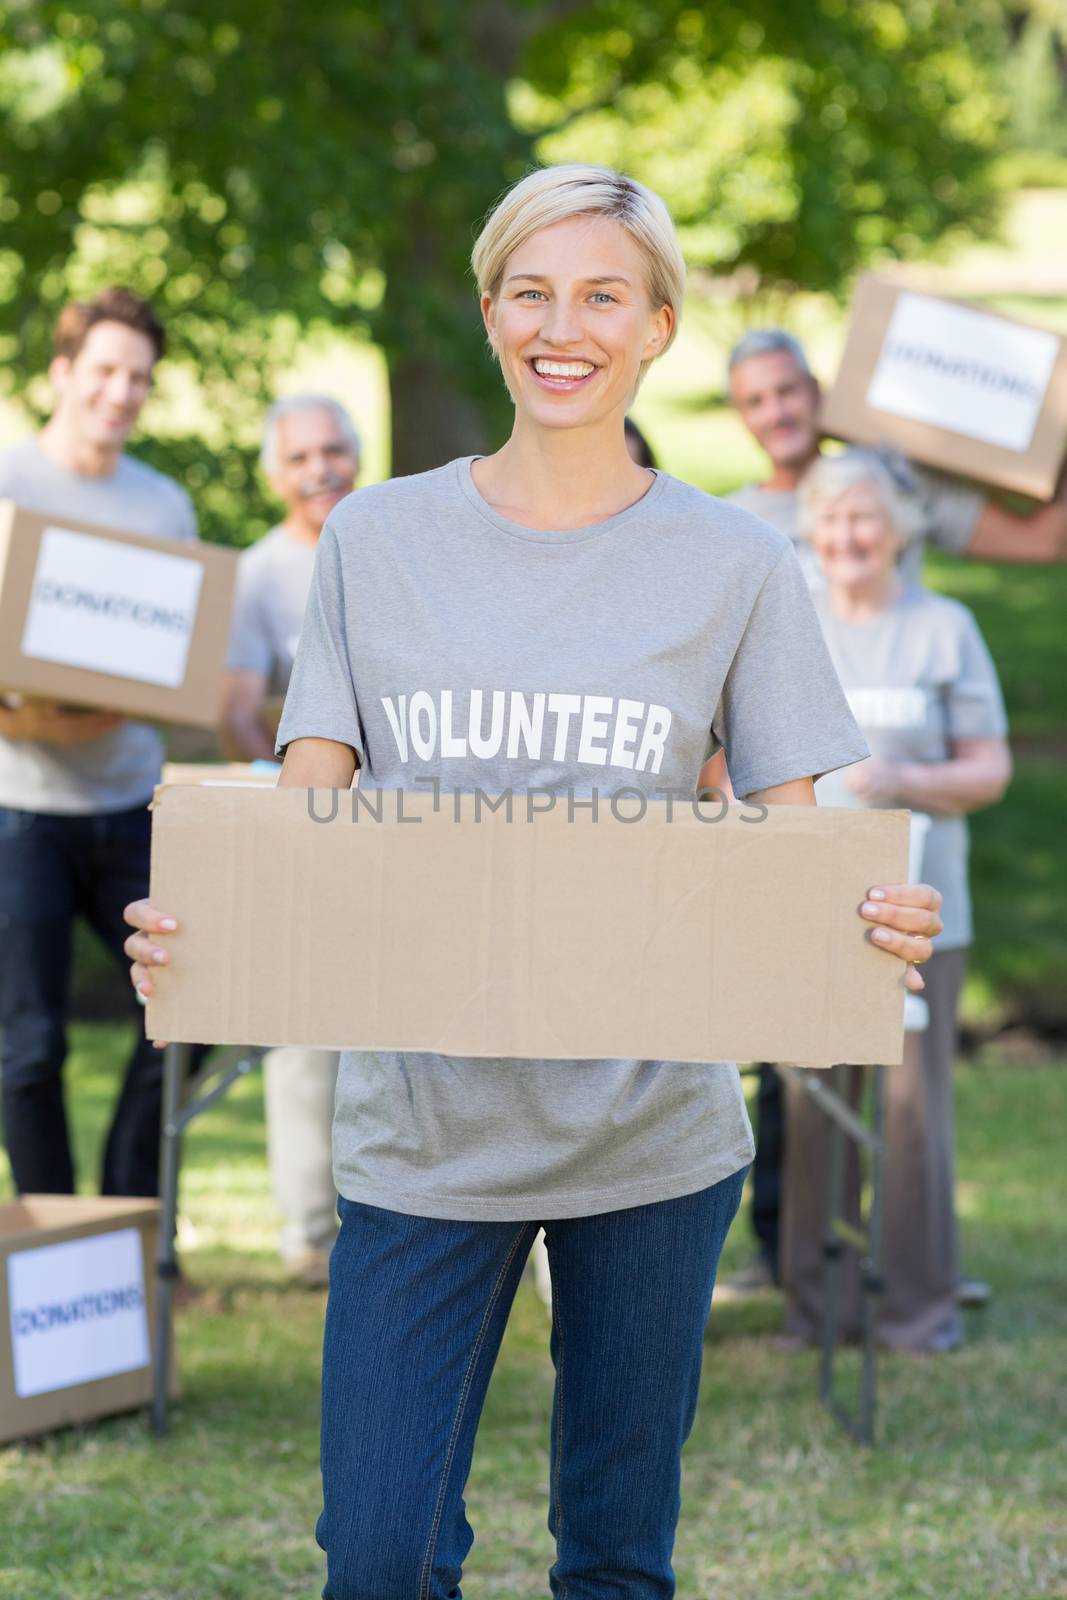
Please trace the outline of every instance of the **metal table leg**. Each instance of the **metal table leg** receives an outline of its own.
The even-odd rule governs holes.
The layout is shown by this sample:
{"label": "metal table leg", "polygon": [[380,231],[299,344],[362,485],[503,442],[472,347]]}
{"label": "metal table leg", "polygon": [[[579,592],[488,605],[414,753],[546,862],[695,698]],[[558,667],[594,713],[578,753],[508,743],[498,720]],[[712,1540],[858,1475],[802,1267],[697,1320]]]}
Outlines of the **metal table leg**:
{"label": "metal table leg", "polygon": [[194,1076],[189,1073],[192,1060],[203,1053],[204,1046],[173,1044],[165,1046],[161,1127],[160,1192],[161,1208],[156,1268],[157,1272],[153,1377],[152,1430],[158,1439],[167,1433],[168,1380],[173,1342],[173,1290],[179,1272],[175,1247],[183,1132],[190,1121],[225,1095],[234,1082],[254,1070],[262,1057],[262,1049],[241,1050],[234,1048],[216,1053]]}
{"label": "metal table leg", "polygon": [[877,1336],[880,1299],[884,1289],[883,1268],[883,1214],[885,1157],[884,1136],[885,1066],[877,1065],[871,1069],[871,1142],[869,1146],[870,1174],[870,1190],[867,1229],[867,1250],[862,1265],[862,1280],[864,1339],[860,1426],[858,1435],[864,1443],[873,1444],[875,1433]]}
{"label": "metal table leg", "polygon": [[[827,1072],[778,1067],[779,1074],[791,1073],[803,1092],[829,1120],[829,1134],[823,1239],[824,1283],[819,1382],[820,1398],[846,1430],[862,1443],[873,1444],[875,1431],[878,1302],[883,1291],[884,1114],[885,1066],[871,1068],[870,1125],[849,1102],[849,1075],[853,1069],[840,1064]],[[858,1252],[861,1262],[863,1336],[859,1407],[852,1413],[838,1402],[833,1385],[843,1255],[847,1248]],[[868,1154],[870,1189],[866,1226],[851,1224],[844,1214],[846,1153],[850,1143]]]}
{"label": "metal table leg", "polygon": [[[845,1246],[837,1228],[843,1215],[845,1178],[845,1131],[838,1119],[830,1118],[829,1143],[822,1252],[824,1264],[823,1289],[823,1317],[820,1362],[820,1395],[824,1403],[833,1404],[833,1361],[836,1344],[841,1282],[841,1264]],[[831,1070],[831,1092],[839,1103],[845,1104],[847,1067],[836,1065]]]}
{"label": "metal table leg", "polygon": [[183,1084],[187,1075],[191,1046],[183,1044],[170,1044],[165,1047],[161,1128],[160,1188],[161,1210],[157,1252],[157,1271],[153,1368],[152,1430],[158,1439],[167,1433],[167,1394],[172,1342],[173,1290],[178,1271],[175,1243],[176,1235],[181,1134],[180,1114]]}

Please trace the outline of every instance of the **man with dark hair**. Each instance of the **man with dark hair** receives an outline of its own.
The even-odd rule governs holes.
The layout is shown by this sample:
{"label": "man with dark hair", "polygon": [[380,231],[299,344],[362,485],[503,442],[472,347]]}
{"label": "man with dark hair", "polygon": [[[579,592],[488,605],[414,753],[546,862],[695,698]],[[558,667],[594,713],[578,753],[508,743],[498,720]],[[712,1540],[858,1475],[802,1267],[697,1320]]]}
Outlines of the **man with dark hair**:
{"label": "man with dark hair", "polygon": [[[109,713],[78,709],[8,693],[0,686],[0,1017],[4,1132],[17,1190],[73,1193],[74,1177],[62,1082],[73,919],[82,916],[122,965],[123,907],[148,889],[149,799],[160,774],[162,743],[156,729]],[[165,538],[195,539],[197,532],[192,502],[174,482],[123,452],[150,389],[154,367],[166,344],[163,329],[148,303],[128,289],[110,287],[87,302],[67,306],[58,319],[49,374],[55,398],[53,413],[40,433],[0,453],[0,495],[30,509]],[[102,1158],[102,1189],[105,1194],[152,1195],[157,1190],[161,1061],[139,1029]]]}
{"label": "man with dark hair", "polygon": [[152,345],[155,360],[161,359],[166,352],[166,332],[151,305],[134,291],[121,286],[114,286],[101,291],[88,302],[70,302],[61,312],[56,322],[53,335],[53,357],[74,361],[81,352],[92,329],[102,323],[115,323],[129,328],[144,335]]}

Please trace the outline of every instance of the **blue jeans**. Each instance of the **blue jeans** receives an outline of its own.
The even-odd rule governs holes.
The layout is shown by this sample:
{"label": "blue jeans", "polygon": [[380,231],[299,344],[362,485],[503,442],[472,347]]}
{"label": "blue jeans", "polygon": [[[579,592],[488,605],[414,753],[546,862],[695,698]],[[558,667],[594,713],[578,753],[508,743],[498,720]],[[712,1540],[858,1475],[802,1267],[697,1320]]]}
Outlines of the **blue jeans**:
{"label": "blue jeans", "polygon": [[[341,1199],[341,1228],[331,1260],[323,1371],[322,1464],[325,1506],[316,1531],[329,1567],[323,1600],[459,1600],[461,1568],[473,1541],[463,1499],[481,1409],[512,1302],[539,1223],[451,1221],[405,1215]],[[549,1526],[558,1554],[548,1577],[556,1600],[665,1600],[675,1592],[671,1557],[680,1504],[680,1461],[696,1410],[704,1334],[721,1247],[740,1200],[744,1170],[707,1189],[675,1200],[544,1224],[553,1284],[551,1353],[556,1375],[552,1420]]]}
{"label": "blue jeans", "polygon": [[[122,970],[129,969],[121,947],[129,930],[121,918],[125,904],[148,893],[150,818],[146,805],[119,812],[66,816],[0,807],[0,1031],[2,1035],[2,1095],[5,1139],[18,1192],[73,1192],[75,1181],[61,1073],[67,1051],[66,1016],[74,918],[84,916]],[[138,1027],[105,1147],[102,1166],[102,1193],[116,1195],[155,1195],[158,1187],[162,1057],[143,1036],[143,1018],[130,987],[130,1011]]]}

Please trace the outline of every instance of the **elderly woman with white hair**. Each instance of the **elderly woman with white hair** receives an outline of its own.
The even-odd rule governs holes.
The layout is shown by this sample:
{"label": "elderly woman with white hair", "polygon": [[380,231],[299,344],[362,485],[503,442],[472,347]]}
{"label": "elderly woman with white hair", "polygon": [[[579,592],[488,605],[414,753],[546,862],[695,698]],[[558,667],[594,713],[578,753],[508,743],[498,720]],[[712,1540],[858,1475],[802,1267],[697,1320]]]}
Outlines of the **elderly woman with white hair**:
{"label": "elderly woman with white hair", "polygon": [[[822,777],[814,787],[819,805],[908,808],[928,815],[921,875],[941,891],[944,927],[926,970],[927,1027],[907,1035],[904,1063],[887,1071],[884,1292],[878,1317],[881,1342],[898,1351],[944,1351],[962,1343],[954,1188],[952,1072],[958,1042],[957,1009],[972,932],[966,815],[1000,800],[1012,773],[1005,714],[995,669],[971,611],[955,600],[929,591],[901,575],[901,556],[923,530],[924,512],[904,461],[880,452],[856,449],[818,461],[801,486],[801,525],[826,582],[814,605],[840,681],[872,754],[867,761]],[[828,1144],[824,1120],[792,1080],[788,1100],[782,1243],[787,1338],[814,1340],[822,1321],[822,1198],[817,1176],[824,1166]],[[846,1337],[860,1329],[859,1285],[856,1259],[848,1257],[840,1329]],[[851,1204],[858,1205],[858,1173],[852,1169]]]}
{"label": "elderly woman with white hair", "polygon": [[[641,185],[609,169],[569,165],[532,172],[499,201],[472,255],[486,333],[515,406],[513,433],[498,451],[369,488],[346,500],[327,519],[280,733],[284,786],[348,787],[358,764],[363,786],[409,790],[436,779],[448,791],[693,792],[703,760],[724,744],[738,797],[813,804],[812,778],[867,754],[832,669],[790,541],[753,517],[630,459],[623,420],[647,367],[671,345],[681,308],[685,266],[664,202]],[[322,1458],[327,1600],[447,1600],[460,1594],[461,1570],[473,1538],[462,1500],[482,1404],[524,1263],[542,1225],[552,1269],[554,1369],[549,1525],[557,1540],[551,1592],[585,1600],[663,1600],[675,1592],[671,1555],[680,1502],[680,1455],[696,1409],[704,1332],[717,1262],[753,1149],[736,1065],[632,1060],[495,1060],[416,1053],[343,1053],[333,1140],[342,1227],[331,1260],[324,1357]],[[915,989],[941,923],[932,887],[855,884],[872,937],[904,963],[902,982]],[[158,908],[131,906],[133,980],[144,993],[168,931],[176,963],[182,939]]]}

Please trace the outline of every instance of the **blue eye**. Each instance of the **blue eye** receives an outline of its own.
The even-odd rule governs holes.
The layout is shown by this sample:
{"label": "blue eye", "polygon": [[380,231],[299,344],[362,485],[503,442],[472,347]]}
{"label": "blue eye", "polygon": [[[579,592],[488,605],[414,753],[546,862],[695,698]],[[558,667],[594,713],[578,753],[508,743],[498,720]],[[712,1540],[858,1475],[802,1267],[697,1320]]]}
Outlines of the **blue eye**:
{"label": "blue eye", "polygon": [[597,291],[592,297],[594,300],[605,301],[609,303],[615,303],[615,297],[608,293],[603,291]]}
{"label": "blue eye", "polygon": [[543,292],[533,289],[524,290],[519,292],[518,298],[525,298],[529,296],[539,296],[540,298],[544,298]]}

